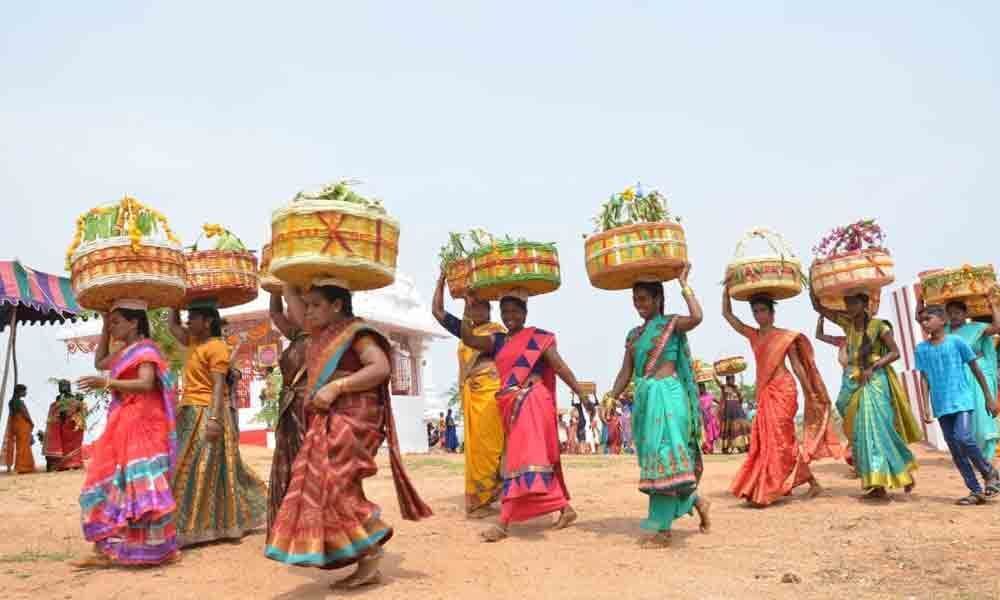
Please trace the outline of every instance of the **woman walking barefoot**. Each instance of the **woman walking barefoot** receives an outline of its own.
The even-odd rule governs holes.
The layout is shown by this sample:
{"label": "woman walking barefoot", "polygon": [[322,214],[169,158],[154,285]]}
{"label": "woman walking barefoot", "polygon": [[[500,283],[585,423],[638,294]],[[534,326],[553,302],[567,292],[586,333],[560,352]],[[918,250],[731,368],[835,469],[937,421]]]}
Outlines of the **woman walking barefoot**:
{"label": "woman walking barefoot", "polygon": [[686,334],[701,323],[703,316],[701,306],[687,283],[689,265],[678,278],[689,312],[688,316],[664,315],[664,285],[658,282],[638,283],[633,286],[633,304],[644,324],[628,333],[623,361],[610,395],[616,397],[623,393],[631,381],[636,382],[632,412],[632,428],[640,470],[639,490],[648,496],[648,514],[641,524],[642,529],[653,533],[641,543],[650,547],[665,547],[671,543],[671,528],[674,521],[695,509],[699,512],[701,532],[710,530],[710,502],[696,493],[703,466],[701,448],[702,425],[699,401]]}
{"label": "woman walking barefoot", "polygon": [[[749,327],[733,314],[731,297],[727,288],[723,294],[723,316],[735,331],[749,340],[756,358],[758,411],[752,425],[750,452],[729,489],[734,495],[744,499],[753,507],[767,506],[787,495],[797,486],[809,484],[808,498],[814,498],[822,493],[822,488],[810,470],[809,463],[815,459],[842,456],[840,444],[830,424],[831,401],[815,363],[812,346],[803,334],[774,327],[775,303],[770,297],[762,296],[751,298],[750,305],[759,328]],[[795,382],[797,377],[805,398],[803,441],[797,440],[795,417],[798,410],[798,392]]]}
{"label": "woman walking barefoot", "polygon": [[516,291],[501,299],[501,316],[507,332],[484,336],[476,335],[469,319],[462,322],[462,339],[465,344],[495,358],[502,388],[496,395],[503,419],[506,443],[500,523],[482,534],[485,542],[497,542],[507,537],[510,524],[524,521],[555,512],[560,513],[553,529],[565,529],[577,519],[577,515],[569,503],[569,495],[561,465],[558,435],[555,378],[557,374],[580,398],[585,397],[579,383],[556,349],[555,335],[537,328],[524,326],[527,316],[527,294]]}

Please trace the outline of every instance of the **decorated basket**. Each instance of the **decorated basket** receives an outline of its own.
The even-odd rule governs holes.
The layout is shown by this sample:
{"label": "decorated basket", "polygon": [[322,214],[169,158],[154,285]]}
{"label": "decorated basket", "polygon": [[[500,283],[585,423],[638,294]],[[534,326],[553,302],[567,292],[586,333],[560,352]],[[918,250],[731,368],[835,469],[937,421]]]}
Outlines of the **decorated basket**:
{"label": "decorated basket", "polygon": [[187,280],[186,303],[190,304],[196,301],[209,299],[215,301],[220,309],[237,306],[253,301],[257,297],[259,289],[259,280],[257,270],[257,260],[253,253],[247,250],[239,239],[230,232],[217,225],[204,225],[204,235],[210,238],[217,238],[216,248],[211,250],[197,250],[197,243],[193,250],[185,253]]}
{"label": "decorated basket", "polygon": [[445,273],[450,295],[455,299],[461,299],[468,296],[469,288],[470,264],[469,260],[465,259],[456,259],[444,266]]}
{"label": "decorated basket", "polygon": [[871,248],[865,250],[855,251],[823,259],[817,259],[813,262],[810,273],[812,289],[823,305],[831,309],[842,310],[844,306],[843,297],[863,292],[874,298],[879,296],[882,288],[892,284],[895,280],[894,271],[894,261],[885,249]]}
{"label": "decorated basket", "polygon": [[276,278],[304,287],[310,286],[317,280],[328,280],[354,291],[378,289],[392,284],[395,279],[399,233],[399,223],[387,214],[379,202],[365,199],[348,189],[348,184],[342,181],[325,187],[318,194],[299,193],[287,207],[275,211],[272,220],[272,256],[270,270]]}
{"label": "decorated basket", "polygon": [[696,383],[705,383],[713,381],[715,377],[715,371],[712,364],[699,360],[695,362],[694,367]]}
{"label": "decorated basket", "polygon": [[[725,282],[733,299],[745,302],[758,295],[764,295],[776,300],[786,300],[802,293],[804,277],[800,261],[795,257],[794,253],[781,236],[767,229],[760,228],[749,231],[737,245],[733,261],[726,267]],[[745,257],[745,245],[753,239],[762,239],[768,243],[774,254],[749,258]]]}
{"label": "decorated basket", "polygon": [[874,219],[864,219],[834,229],[813,249],[816,256],[810,270],[811,289],[825,307],[836,310],[844,310],[844,296],[865,293],[872,299],[873,311],[877,311],[877,300],[882,288],[892,284],[895,280],[894,261],[884,246],[885,233]]}
{"label": "decorated basket", "polygon": [[733,376],[744,372],[747,368],[747,364],[744,358],[740,356],[728,357],[715,362],[714,367],[715,373],[719,376],[723,377],[728,376]]}
{"label": "decorated basket", "polygon": [[497,300],[512,291],[520,289],[532,296],[552,292],[559,288],[561,282],[558,255],[554,245],[534,242],[509,240],[496,243],[473,253],[469,259],[469,291],[478,298],[486,300]]}
{"label": "decorated basket", "polygon": [[131,299],[143,301],[151,307],[177,307],[184,301],[186,283],[185,262],[179,240],[175,237],[163,215],[143,205],[133,198],[126,196],[119,203],[106,205],[92,209],[77,219],[75,236],[67,253],[67,261],[73,289],[79,304],[89,310],[108,311],[117,299]]}
{"label": "decorated basket", "polygon": [[590,236],[585,240],[585,256],[587,272],[592,285],[600,289],[611,290],[631,289],[637,281],[669,281],[677,278],[683,270],[687,261],[687,247],[684,229],[676,222],[650,222],[623,226]]}
{"label": "decorated basket", "polygon": [[980,308],[985,307],[987,314],[991,314],[987,297],[997,285],[996,273],[993,265],[983,265],[975,266],[965,265],[957,268],[936,270],[925,272],[919,275],[924,303],[929,304],[945,304],[954,300],[964,300],[967,304],[976,303]]}
{"label": "decorated basket", "polygon": [[282,282],[271,273],[270,268],[272,253],[270,244],[265,244],[261,250],[261,257],[259,275],[260,287],[271,294],[282,292]]}

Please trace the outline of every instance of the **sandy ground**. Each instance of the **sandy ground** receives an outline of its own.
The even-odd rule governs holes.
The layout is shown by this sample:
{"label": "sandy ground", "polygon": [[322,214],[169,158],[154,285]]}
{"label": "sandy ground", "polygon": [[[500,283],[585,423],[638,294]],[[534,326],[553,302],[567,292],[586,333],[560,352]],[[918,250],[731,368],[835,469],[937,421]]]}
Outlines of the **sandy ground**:
{"label": "sandy ground", "polygon": [[[498,545],[481,544],[476,535],[486,524],[466,521],[462,507],[462,457],[439,455],[407,458],[411,475],[437,516],[420,524],[400,520],[387,465],[366,485],[370,496],[383,504],[388,520],[397,526],[396,537],[388,544],[383,586],[353,593],[332,592],[327,583],[346,573],[290,568],[262,556],[263,534],[257,533],[239,543],[211,545],[186,552],[181,563],[160,569],[130,569],[76,573],[65,562],[90,553],[80,533],[77,497],[83,473],[0,475],[0,595],[4,598],[137,598],[145,594],[173,598],[321,598],[348,595],[406,599],[469,598],[659,599],[664,598],[1000,598],[1000,503],[963,509],[952,504],[965,490],[947,455],[920,450],[919,488],[914,496],[878,506],[858,501],[857,482],[846,478],[846,466],[826,462],[815,469],[828,488],[827,495],[812,501],[793,499],[765,510],[747,509],[725,491],[742,458],[709,456],[702,490],[713,502],[714,531],[708,535],[698,534],[696,518],[685,518],[676,525],[673,548],[647,551],[637,546],[645,501],[635,488],[636,467],[632,457],[565,457],[568,482],[581,519],[571,530],[547,531],[548,519],[517,527],[513,537]],[[268,452],[247,446],[243,456],[261,473],[268,473]]]}

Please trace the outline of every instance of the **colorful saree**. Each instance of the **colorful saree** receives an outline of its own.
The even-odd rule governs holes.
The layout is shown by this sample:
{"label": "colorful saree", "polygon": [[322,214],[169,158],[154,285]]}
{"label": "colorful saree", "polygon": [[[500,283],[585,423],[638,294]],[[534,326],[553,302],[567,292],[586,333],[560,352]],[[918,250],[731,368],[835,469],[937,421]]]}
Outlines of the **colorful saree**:
{"label": "colorful saree", "polygon": [[[632,413],[632,427],[640,471],[639,490],[649,496],[648,515],[640,524],[643,529],[660,532],[669,530],[676,519],[691,513],[697,500],[696,489],[702,473],[701,437],[702,426],[699,402],[686,335],[675,331],[677,317],[660,315],[629,333],[627,344],[631,347],[633,358],[633,379],[636,385]],[[675,376],[658,379],[654,375],[664,362],[675,362]]]}
{"label": "colorful saree", "polygon": [[857,329],[849,318],[841,318],[837,323],[847,333],[848,371],[837,401],[837,409],[843,417],[844,432],[849,442],[855,468],[865,489],[905,487],[913,483],[911,472],[917,469],[917,463],[907,445],[922,439],[921,429],[912,414],[906,393],[892,367],[878,370],[867,384],[861,385],[859,381],[862,370],[861,348],[865,332],[872,343],[868,365],[880,359],[889,350],[880,337],[886,332],[891,332],[890,325],[879,319],[870,319],[866,330]]}
{"label": "colorful saree", "polygon": [[[291,481],[272,528],[264,553],[268,558],[293,565],[335,569],[349,566],[388,541],[393,536],[393,529],[381,520],[381,508],[365,496],[362,481],[377,474],[376,453],[387,440],[393,477],[403,519],[417,520],[431,516],[431,511],[419,497],[406,474],[399,451],[387,380],[371,390],[341,394],[327,413],[309,413],[309,428],[292,468]],[[312,395],[329,382],[349,375],[361,369],[362,365],[353,345],[358,336],[370,336],[391,357],[392,349],[386,337],[356,317],[313,336],[307,351],[308,390]]]}
{"label": "colorful saree", "polygon": [[289,487],[293,464],[303,443],[308,422],[305,407],[308,392],[306,372],[306,350],[308,346],[308,337],[302,334],[293,335],[290,345],[283,352],[279,361],[282,385],[276,392],[279,398],[278,419],[275,428],[275,448],[272,461],[268,491],[267,529],[269,540],[279,510]]}
{"label": "colorful saree", "polygon": [[[521,522],[560,510],[569,505],[569,495],[562,470],[557,429],[555,371],[544,361],[543,352],[556,344],[555,335],[537,328],[525,328],[511,336],[506,336],[504,345],[494,356],[503,387],[496,397],[503,420],[506,446],[502,470],[503,483],[501,513],[501,523]],[[541,381],[531,381],[532,372],[540,369]]]}
{"label": "colorful saree", "polygon": [[10,408],[2,448],[3,459],[8,471],[12,469],[19,474],[33,473],[35,469],[35,463],[31,447],[34,424],[30,417],[24,404],[21,400],[12,400],[9,404]]}
{"label": "colorful saree", "polygon": [[621,416],[613,409],[608,412],[606,419],[605,436],[605,443],[607,448],[607,452],[614,455],[621,454],[622,446]]}
{"label": "colorful saree", "polygon": [[[500,463],[504,448],[504,431],[496,396],[500,388],[499,376],[493,359],[460,342],[458,348],[459,380],[464,422],[465,482],[466,512],[470,513],[489,506],[499,499],[502,486]],[[480,336],[491,335],[505,331],[501,324],[487,323],[476,328],[473,333]]]}
{"label": "colorful saree", "polygon": [[723,384],[721,393],[722,397],[722,404],[720,408],[720,450],[724,454],[747,452],[750,442],[751,424],[743,407],[741,398],[734,388]]}
{"label": "colorful saree", "polygon": [[[984,335],[988,325],[977,322],[969,322],[955,330],[947,328],[948,332],[957,335],[967,342],[977,356],[977,363],[982,371],[990,389],[991,396],[995,399],[997,394],[997,353],[992,338]],[[986,408],[986,400],[978,382],[970,369],[966,369],[966,376],[975,397],[975,407],[972,420],[972,432],[980,449],[987,460],[992,460],[995,456],[1000,435],[997,422]]]}
{"label": "colorful saree", "polygon": [[51,404],[49,408],[43,447],[43,451],[47,464],[47,470],[56,471],[79,469],[83,467],[82,448],[85,430],[85,418],[83,412],[83,395],[69,395],[65,397],[61,397]]}
{"label": "colorful saree", "polygon": [[84,536],[103,555],[122,565],[156,565],[172,559],[178,552],[174,522],[176,506],[169,483],[169,475],[175,464],[177,447],[175,430],[173,389],[166,377],[168,365],[155,344],[147,339],[120,351],[112,360],[111,377],[115,379],[138,379],[141,364],[152,364],[156,370],[158,386],[149,392],[135,393],[113,392],[104,432],[95,443],[80,498]]}
{"label": "colorful saree", "polygon": [[712,454],[715,450],[715,446],[721,435],[721,429],[714,395],[707,392],[699,397],[700,410],[704,426],[703,437],[702,450],[704,454]]}
{"label": "colorful saree", "polygon": [[[221,540],[237,540],[264,525],[267,505],[267,486],[242,460],[239,449],[239,439],[230,409],[217,415],[223,430],[222,438],[212,443],[205,440],[205,431],[212,408],[202,403],[201,398],[191,399],[184,396],[180,404],[177,429],[180,440],[180,452],[171,485],[177,504],[177,535],[181,547]],[[187,383],[189,373],[195,373],[201,380],[212,381],[207,366],[197,358],[200,353],[192,353],[185,368]]]}
{"label": "colorful saree", "polygon": [[[831,426],[831,401],[814,359],[813,349],[807,338],[798,332],[775,329],[764,336],[754,329],[749,338],[757,363],[757,412],[753,421],[749,454],[730,487],[731,494],[760,506],[766,506],[791,493],[794,488],[809,482],[813,478],[808,464],[814,459],[840,457],[842,453],[840,443]],[[805,399],[803,440],[797,440],[795,419],[798,409],[798,391],[794,377],[785,365],[786,357],[794,345],[815,395]]]}

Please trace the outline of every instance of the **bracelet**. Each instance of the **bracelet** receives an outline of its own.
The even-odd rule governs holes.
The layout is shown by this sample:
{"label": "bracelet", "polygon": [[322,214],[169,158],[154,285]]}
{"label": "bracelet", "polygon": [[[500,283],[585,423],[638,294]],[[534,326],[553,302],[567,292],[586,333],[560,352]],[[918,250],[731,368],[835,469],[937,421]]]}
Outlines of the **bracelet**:
{"label": "bracelet", "polygon": [[686,285],[682,287],[682,295],[685,296],[693,296],[694,294],[693,290],[688,286],[686,286]]}
{"label": "bracelet", "polygon": [[109,392],[111,389],[112,385],[112,381],[111,377],[107,377],[104,389],[105,392]]}

